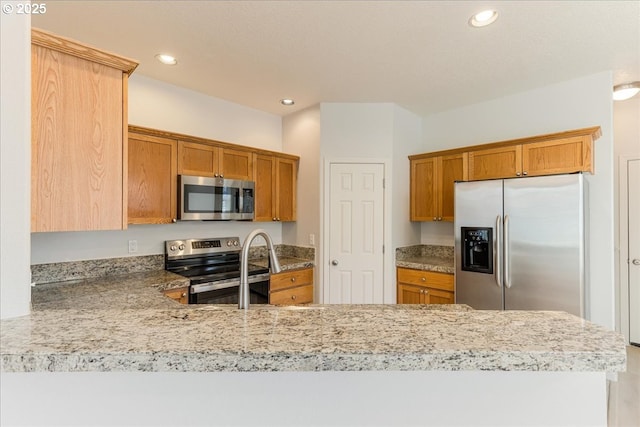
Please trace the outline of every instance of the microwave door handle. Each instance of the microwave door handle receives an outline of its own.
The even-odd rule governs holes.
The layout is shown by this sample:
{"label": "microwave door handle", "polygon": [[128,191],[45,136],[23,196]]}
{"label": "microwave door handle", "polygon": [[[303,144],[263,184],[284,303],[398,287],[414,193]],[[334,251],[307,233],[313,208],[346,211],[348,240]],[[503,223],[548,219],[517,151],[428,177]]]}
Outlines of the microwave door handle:
{"label": "microwave door handle", "polygon": [[244,188],[241,186],[240,186],[238,194],[238,213],[243,213],[244,211]]}

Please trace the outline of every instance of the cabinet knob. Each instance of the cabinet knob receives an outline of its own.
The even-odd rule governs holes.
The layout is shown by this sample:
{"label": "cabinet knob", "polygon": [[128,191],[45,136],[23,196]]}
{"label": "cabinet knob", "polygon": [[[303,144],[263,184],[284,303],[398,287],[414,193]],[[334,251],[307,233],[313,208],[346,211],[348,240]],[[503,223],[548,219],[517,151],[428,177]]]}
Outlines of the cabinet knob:
{"label": "cabinet knob", "polygon": [[442,221],[442,217],[438,217],[438,221]]}
{"label": "cabinet knob", "polygon": [[526,172],[523,172],[524,177],[525,176],[528,175],[528,172],[524,171]]}
{"label": "cabinet knob", "polygon": [[216,173],[214,173],[214,177],[218,177],[220,176]]}
{"label": "cabinet knob", "polygon": [[520,172],[516,172],[516,176],[520,176],[522,174]]}
{"label": "cabinet knob", "polygon": [[177,221],[176,217],[175,219],[174,217],[172,220],[172,223],[176,223]]}
{"label": "cabinet knob", "polygon": [[275,216],[274,218],[273,216],[272,221],[276,221],[277,220]]}
{"label": "cabinet knob", "polygon": [[437,217],[433,217],[433,221],[437,221]]}
{"label": "cabinet knob", "polygon": [[425,282],[426,280],[425,276],[424,278],[423,276],[421,279],[422,282]]}
{"label": "cabinet knob", "polygon": [[425,295],[428,294],[429,291],[428,290],[424,290],[424,293]]}
{"label": "cabinet knob", "polygon": [[280,218],[278,217],[277,216],[276,221],[280,221]]}
{"label": "cabinet knob", "polygon": [[293,276],[291,279],[291,282],[295,282],[296,280],[295,276],[294,278]]}
{"label": "cabinet knob", "polygon": [[294,300],[296,299],[296,295],[292,295],[291,299],[292,297],[292,300]]}
{"label": "cabinet knob", "polygon": [[219,175],[220,178],[224,178],[224,175],[222,174]]}
{"label": "cabinet knob", "polygon": [[424,290],[420,290],[420,293],[423,294],[424,292]]}
{"label": "cabinet knob", "polygon": [[186,292],[183,292],[181,295],[181,297],[186,297],[187,293],[186,295]]}

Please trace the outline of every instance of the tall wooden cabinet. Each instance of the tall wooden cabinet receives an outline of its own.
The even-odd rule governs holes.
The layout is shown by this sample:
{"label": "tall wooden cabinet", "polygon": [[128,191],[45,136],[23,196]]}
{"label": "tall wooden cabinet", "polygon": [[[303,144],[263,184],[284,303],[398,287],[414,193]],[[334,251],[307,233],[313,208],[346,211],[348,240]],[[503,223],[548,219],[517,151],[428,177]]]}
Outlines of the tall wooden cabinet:
{"label": "tall wooden cabinet", "polygon": [[34,28],[32,32],[32,113],[31,231],[35,232],[54,231],[114,230],[126,228],[127,220],[127,87],[128,77],[138,65],[134,61]]}
{"label": "tall wooden cabinet", "polygon": [[454,182],[467,180],[467,153],[439,156],[410,156],[410,220],[415,221],[453,221]]}
{"label": "tall wooden cabinet", "polygon": [[142,133],[130,132],[128,146],[128,222],[132,224],[157,223],[168,223],[175,222],[177,217],[177,140],[148,135]]}
{"label": "tall wooden cabinet", "polygon": [[255,221],[296,221],[296,214],[297,171],[298,163],[297,158],[272,155],[254,154],[254,163],[255,192],[256,196],[255,205]]}

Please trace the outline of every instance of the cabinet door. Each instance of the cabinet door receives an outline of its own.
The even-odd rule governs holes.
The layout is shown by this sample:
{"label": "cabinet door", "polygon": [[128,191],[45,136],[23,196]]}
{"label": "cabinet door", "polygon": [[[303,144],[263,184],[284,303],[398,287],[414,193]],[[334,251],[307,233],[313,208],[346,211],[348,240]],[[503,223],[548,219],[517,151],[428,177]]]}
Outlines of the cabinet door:
{"label": "cabinet door", "polygon": [[454,221],[454,183],[457,181],[464,181],[468,180],[468,157],[467,153],[459,154],[439,157],[438,168],[440,180],[438,187],[439,199],[439,213],[438,217],[445,221]]}
{"label": "cabinet door", "polygon": [[522,150],[520,145],[474,151],[468,152],[469,172],[469,180],[483,180],[521,176],[522,168]]}
{"label": "cabinet door", "polygon": [[248,180],[253,180],[253,155],[251,152],[247,151],[225,148],[219,148],[220,160],[219,175],[229,179]]}
{"label": "cabinet door", "polygon": [[593,159],[591,137],[573,137],[564,139],[535,143],[527,144],[522,146],[522,151],[523,175],[534,176],[567,173],[582,171],[593,173]]}
{"label": "cabinet door", "polygon": [[254,221],[275,221],[275,204],[274,206],[276,188],[275,171],[275,159],[271,156],[254,154],[254,161],[253,161],[255,185],[255,212]]}
{"label": "cabinet door", "polygon": [[401,283],[398,283],[397,288],[397,304],[423,304],[423,296],[424,288],[419,286],[410,285]]}
{"label": "cabinet door", "polygon": [[178,174],[201,176],[207,176],[211,177],[218,176],[218,154],[218,148],[210,145],[179,141],[178,144]]}
{"label": "cabinet door", "polygon": [[290,159],[276,157],[276,208],[276,221],[296,221],[297,163],[297,161]]}
{"label": "cabinet door", "polygon": [[169,223],[175,220],[176,216],[177,193],[176,194],[177,180],[176,162],[177,152],[177,141],[168,139],[133,133],[129,133],[128,156],[128,222],[132,224],[155,223]]}
{"label": "cabinet door", "polygon": [[422,159],[412,160],[410,166],[410,221],[436,221],[438,216],[437,207],[437,157]]}
{"label": "cabinet door", "polygon": [[59,231],[113,230],[126,228],[126,197],[124,193],[125,175],[124,163],[126,124],[125,104],[126,78],[121,70],[36,45],[32,45],[32,87],[31,92],[32,148],[31,209],[31,228],[32,232]]}
{"label": "cabinet door", "polygon": [[189,288],[187,287],[182,287],[184,288],[179,288],[175,289],[167,290],[164,291],[164,295],[182,304],[188,304],[188,292]]}
{"label": "cabinet door", "polygon": [[438,290],[439,289],[425,288],[423,295],[425,304],[454,304],[454,294],[453,292]]}

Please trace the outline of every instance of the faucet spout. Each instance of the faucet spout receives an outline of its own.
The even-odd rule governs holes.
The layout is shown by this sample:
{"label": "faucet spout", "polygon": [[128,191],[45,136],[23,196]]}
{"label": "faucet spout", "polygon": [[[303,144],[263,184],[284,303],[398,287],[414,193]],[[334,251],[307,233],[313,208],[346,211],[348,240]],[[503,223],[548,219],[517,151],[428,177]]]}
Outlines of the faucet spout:
{"label": "faucet spout", "polygon": [[261,236],[266,240],[271,266],[271,273],[278,273],[281,271],[281,267],[277,258],[272,240],[265,230],[261,229],[256,229],[249,233],[244,242],[242,248],[240,264],[240,281],[238,307],[240,309],[248,309],[250,302],[250,293],[248,277],[248,262],[250,245],[257,236]]}

